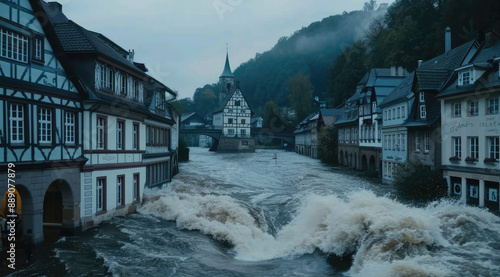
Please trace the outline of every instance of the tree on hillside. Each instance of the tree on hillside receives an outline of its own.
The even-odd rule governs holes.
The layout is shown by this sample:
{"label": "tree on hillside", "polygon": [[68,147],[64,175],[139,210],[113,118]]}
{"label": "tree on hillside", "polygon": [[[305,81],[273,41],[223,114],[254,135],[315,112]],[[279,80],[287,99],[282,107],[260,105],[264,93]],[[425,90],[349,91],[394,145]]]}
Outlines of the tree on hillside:
{"label": "tree on hillside", "polygon": [[194,112],[193,111],[193,102],[190,97],[189,99],[188,97],[171,102],[172,106],[181,114]]}
{"label": "tree on hillside", "polygon": [[279,107],[273,102],[275,101],[269,100],[265,105],[263,111],[263,128],[270,128],[270,124],[272,119],[277,115],[275,114],[279,114]]}
{"label": "tree on hillside", "polygon": [[293,77],[288,80],[287,91],[289,93],[288,97],[292,107],[295,111],[297,123],[301,121],[308,116],[311,111],[312,105],[312,100],[313,88],[308,76],[304,75],[300,72]]}
{"label": "tree on hillside", "polygon": [[195,111],[199,113],[199,115],[203,117],[210,116],[218,104],[218,100],[211,85],[206,85],[202,88],[198,88],[195,92],[193,98],[193,104]]}
{"label": "tree on hillside", "polygon": [[356,85],[361,79],[367,71],[365,64],[366,57],[367,57],[365,44],[361,41],[357,41],[351,46],[346,47],[341,55],[336,60],[334,64],[328,69],[328,97],[332,98],[333,104],[334,107],[341,104],[355,92]]}

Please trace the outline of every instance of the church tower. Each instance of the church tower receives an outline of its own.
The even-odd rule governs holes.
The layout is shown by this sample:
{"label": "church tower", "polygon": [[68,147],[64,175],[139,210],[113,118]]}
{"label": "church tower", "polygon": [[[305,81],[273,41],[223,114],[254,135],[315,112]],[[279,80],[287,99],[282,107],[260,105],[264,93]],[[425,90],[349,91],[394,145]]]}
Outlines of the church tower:
{"label": "church tower", "polygon": [[235,89],[234,84],[235,86],[235,82],[234,80],[235,78],[231,70],[228,57],[228,52],[226,52],[226,59],[224,69],[220,77],[219,78],[219,104],[221,104],[227,96],[228,95]]}

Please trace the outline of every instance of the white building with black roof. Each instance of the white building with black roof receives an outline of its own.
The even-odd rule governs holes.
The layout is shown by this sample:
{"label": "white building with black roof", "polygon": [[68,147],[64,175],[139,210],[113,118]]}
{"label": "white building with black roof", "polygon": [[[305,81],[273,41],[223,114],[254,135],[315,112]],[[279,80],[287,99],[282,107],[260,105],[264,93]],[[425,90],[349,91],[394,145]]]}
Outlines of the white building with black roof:
{"label": "white building with black roof", "polygon": [[440,101],[441,113],[442,143],[443,143],[441,159],[443,173],[449,185],[450,195],[454,196],[471,205],[485,206],[492,210],[496,211],[500,210],[498,195],[500,188],[500,103],[500,57],[500,36],[492,31],[486,34],[485,41],[470,61],[456,68],[452,76],[437,96]]}

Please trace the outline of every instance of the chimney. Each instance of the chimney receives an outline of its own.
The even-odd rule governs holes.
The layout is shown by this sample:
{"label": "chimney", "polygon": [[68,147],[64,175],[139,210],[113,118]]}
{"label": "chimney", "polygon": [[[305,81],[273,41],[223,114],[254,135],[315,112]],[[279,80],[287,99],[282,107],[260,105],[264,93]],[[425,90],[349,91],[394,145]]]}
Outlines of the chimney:
{"label": "chimney", "polygon": [[396,66],[391,66],[390,71],[391,76],[396,76],[396,72],[397,74],[396,70]]}
{"label": "chimney", "polygon": [[449,51],[450,49],[451,51],[451,29],[450,27],[446,27],[445,34],[445,53]]}
{"label": "chimney", "polygon": [[59,3],[54,1],[55,2],[48,2],[48,4],[49,4],[57,10],[57,11],[62,12],[62,4]]}
{"label": "chimney", "polygon": [[134,49],[130,50],[129,51],[128,57],[127,57],[130,62],[133,62],[134,61],[134,57],[135,53]]}
{"label": "chimney", "polygon": [[497,41],[499,37],[498,36],[494,31],[490,29],[485,32],[485,48],[487,48],[493,46]]}
{"label": "chimney", "polygon": [[403,66],[398,66],[397,70],[398,69],[397,77],[398,76],[403,76],[404,74]]}
{"label": "chimney", "polygon": [[423,63],[423,60],[419,60],[418,63],[418,68],[420,68]]}

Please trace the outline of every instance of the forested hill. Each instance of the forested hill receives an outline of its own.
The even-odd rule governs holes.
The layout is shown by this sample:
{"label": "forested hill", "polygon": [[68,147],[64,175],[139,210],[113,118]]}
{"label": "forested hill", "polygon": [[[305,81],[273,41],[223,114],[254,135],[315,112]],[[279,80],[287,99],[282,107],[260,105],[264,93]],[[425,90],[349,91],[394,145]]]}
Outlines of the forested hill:
{"label": "forested hill", "polygon": [[354,41],[363,37],[368,27],[374,18],[384,15],[386,11],[386,5],[382,5],[380,9],[374,10],[357,11],[331,16],[305,27],[288,37],[282,37],[272,49],[263,53],[259,53],[252,59],[242,64],[234,70],[234,75],[241,83],[241,89],[252,107],[259,113],[259,107],[263,107],[267,101],[272,100],[279,106],[289,106],[287,87],[288,79],[300,72],[309,77],[314,90],[314,95],[324,96],[327,88],[327,75],[328,69],[346,46],[351,45]]}
{"label": "forested hill", "polygon": [[[366,4],[363,11],[345,12],[341,15],[336,15],[325,18],[321,21],[315,22],[287,37],[281,37],[273,48],[263,53],[257,53],[255,57],[240,65],[234,70],[234,75],[240,82],[240,87],[254,112],[259,116],[263,116],[263,106],[270,100],[282,107],[291,107],[288,98],[289,93],[286,89],[289,79],[300,72],[309,77],[314,91],[314,96],[318,95],[323,98],[326,94],[328,69],[347,46],[351,45],[355,40],[362,39],[371,22],[376,18],[382,17],[387,9],[387,4],[382,4],[375,9],[373,1],[371,6]],[[175,104],[181,113],[196,112],[203,116],[209,116],[217,105],[218,93],[217,79],[213,84],[207,84],[197,89],[194,93],[192,100],[188,98],[178,100]]]}

